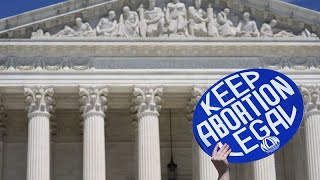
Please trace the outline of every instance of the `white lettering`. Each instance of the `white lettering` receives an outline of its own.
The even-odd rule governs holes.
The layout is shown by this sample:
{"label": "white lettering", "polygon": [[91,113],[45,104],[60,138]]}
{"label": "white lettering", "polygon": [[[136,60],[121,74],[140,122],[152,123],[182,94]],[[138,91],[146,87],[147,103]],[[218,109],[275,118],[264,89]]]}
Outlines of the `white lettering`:
{"label": "white lettering", "polygon": [[[252,116],[251,116],[243,105],[240,101],[236,101],[238,102],[233,103],[231,106],[235,112],[244,124],[247,124],[248,123],[246,119],[247,118],[249,121],[253,120]],[[244,117],[246,116],[246,118]]]}
{"label": "white lettering", "polygon": [[[237,130],[241,125],[241,123],[237,117],[234,113],[230,108],[226,108],[222,110],[220,114],[220,115],[226,124],[229,128],[229,129],[233,130]],[[231,123],[227,117],[226,118],[226,113],[228,113],[231,117],[231,119],[230,120],[233,120],[235,125],[232,125]]]}
{"label": "white lettering", "polygon": [[287,95],[283,92],[285,92],[290,95],[293,95],[294,94],[294,90],[292,88],[286,81],[281,78],[282,77],[277,76],[275,79],[276,79],[282,83],[281,85],[279,82],[278,82],[274,80],[269,81],[271,82],[271,83],[283,99],[285,100],[287,99]]}
{"label": "white lettering", "polygon": [[264,109],[266,111],[270,110],[269,109],[269,108],[265,102],[263,100],[259,94],[255,91],[252,92],[252,93],[256,99],[257,99],[260,104]]}
{"label": "white lettering", "polygon": [[230,99],[229,99],[226,103],[223,99],[224,96],[228,94],[228,91],[225,91],[220,94],[217,91],[217,89],[221,87],[221,86],[225,83],[221,82],[220,83],[216,85],[216,86],[211,89],[211,90],[217,99],[220,103],[222,107],[224,107],[233,102],[235,99],[234,97]]}
{"label": "white lettering", "polygon": [[251,97],[253,96],[250,94],[247,95],[241,99],[242,100],[240,101],[247,102],[249,106],[250,106],[256,115],[259,116],[261,115],[260,111],[256,108],[256,105],[254,105],[250,98]]}
{"label": "white lettering", "polygon": [[234,133],[233,132],[233,136],[240,146],[244,152],[246,154],[247,154],[259,147],[260,146],[256,144],[248,149],[245,144],[246,143],[251,140],[253,139],[251,138],[253,137],[249,136],[243,140],[240,139],[239,134],[240,134],[245,131],[246,131],[246,127],[244,127],[242,128]]}
{"label": "white lettering", "polygon": [[[207,121],[205,121],[201,122],[201,123],[197,125],[197,130],[201,139],[207,147],[211,146],[212,144],[207,140],[209,137],[213,137],[216,142],[218,142],[218,140],[219,140],[217,136],[214,132],[212,128],[210,126]],[[204,127],[209,131],[207,132],[209,133],[203,134],[202,128]]]}
{"label": "white lettering", "polygon": [[266,137],[270,136],[270,131],[266,125],[262,126],[259,130],[261,132],[265,132],[265,135],[264,136],[260,136],[254,127],[255,124],[263,124],[263,121],[261,120],[255,120],[253,121],[252,121],[249,127],[252,132],[254,135],[258,140],[262,140]]}
{"label": "white lettering", "polygon": [[211,111],[217,111],[221,109],[218,107],[211,107],[210,104],[210,95],[208,92],[206,95],[206,102],[203,102],[202,100],[201,104],[200,102],[201,106],[208,116],[210,116],[212,114]]}
{"label": "white lettering", "polygon": [[289,124],[291,126],[293,123],[296,116],[297,110],[295,107],[296,106],[293,106],[291,116],[289,117],[288,115],[279,104],[277,107],[277,108],[280,113],[285,119]]}
{"label": "white lettering", "polygon": [[[279,132],[276,127],[280,125],[281,125],[286,129],[290,128],[289,127],[287,124],[275,108],[273,108],[273,109],[267,112],[266,111],[265,117],[266,115],[266,119],[269,125],[275,134],[278,135],[279,133]],[[271,118],[272,113],[276,118],[274,122]]]}
{"label": "white lettering", "polygon": [[[225,125],[217,114],[214,115],[208,119],[210,123],[221,139],[228,135],[229,133],[229,131]],[[214,121],[215,120],[217,121]]]}
{"label": "white lettering", "polygon": [[240,93],[239,92],[237,89],[239,87],[243,84],[241,81],[236,84],[233,84],[231,81],[235,79],[241,77],[237,74],[234,75],[230,77],[225,80],[226,83],[237,98],[238,98],[249,92],[249,89],[247,89]]}
{"label": "white lettering", "polygon": [[[274,106],[280,103],[280,98],[269,84],[266,84],[262,85],[259,89],[259,91],[262,96],[266,101],[269,105]],[[272,101],[270,97],[266,94],[266,90],[265,92],[264,89],[267,89],[273,97],[274,101]]]}
{"label": "white lettering", "polygon": [[[240,74],[244,80],[245,80],[249,87],[253,90],[255,87],[253,84],[255,82],[259,79],[259,73],[254,71],[248,71],[250,72],[246,72],[240,73]],[[255,76],[251,79],[249,79],[249,76]]]}

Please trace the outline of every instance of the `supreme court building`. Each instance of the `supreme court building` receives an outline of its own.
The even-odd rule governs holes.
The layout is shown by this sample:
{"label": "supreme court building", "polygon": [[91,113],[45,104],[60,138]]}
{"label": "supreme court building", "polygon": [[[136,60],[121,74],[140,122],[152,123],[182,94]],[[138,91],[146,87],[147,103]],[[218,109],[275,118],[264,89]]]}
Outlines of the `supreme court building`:
{"label": "supreme court building", "polygon": [[208,87],[226,75],[242,69],[251,68],[270,68],[286,74],[298,84],[303,95],[305,103],[305,114],[301,128],[291,141],[282,149],[268,158],[252,163],[231,165],[231,180],[320,180],[320,13],[274,0],[156,0],[72,0],[15,16],[0,20],[0,180],[168,180],[167,165],[171,159],[170,118],[172,122],[172,135],[173,159],[178,166],[177,174],[178,180],[217,180],[217,174],[208,156],[201,150],[194,140],[191,129],[192,114],[198,100]]}

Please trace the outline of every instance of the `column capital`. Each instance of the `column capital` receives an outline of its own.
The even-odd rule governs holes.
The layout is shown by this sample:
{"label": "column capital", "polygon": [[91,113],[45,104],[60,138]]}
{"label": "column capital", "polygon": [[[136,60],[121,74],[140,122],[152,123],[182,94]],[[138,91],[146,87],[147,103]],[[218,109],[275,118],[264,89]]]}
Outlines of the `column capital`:
{"label": "column capital", "polygon": [[320,113],[320,86],[316,85],[300,85],[299,88],[302,94],[304,102],[305,110],[306,115],[310,115],[316,113]]}
{"label": "column capital", "polygon": [[34,87],[25,87],[24,90],[26,109],[28,113],[28,117],[29,119],[33,117],[33,116],[40,115],[47,116],[48,118],[50,117],[50,113],[53,113],[55,109],[54,106],[55,106],[55,102],[53,98],[54,94],[54,89],[51,87],[45,87],[38,86]]}
{"label": "column capital", "polygon": [[161,97],[163,94],[163,87],[154,87],[147,86],[143,87],[134,87],[134,89],[133,96],[134,94],[133,103],[132,112],[135,113],[138,118],[141,116],[150,114],[153,115],[159,116],[159,113],[161,109],[161,105],[160,105],[162,100]]}
{"label": "column capital", "polygon": [[1,95],[0,96],[0,141],[4,140],[3,139],[7,134],[7,114],[5,112],[5,108]]}
{"label": "column capital", "polygon": [[186,107],[186,112],[187,112],[186,116],[188,121],[190,125],[192,124],[193,114],[196,106],[198,102],[202,96],[206,91],[209,87],[210,86],[195,86],[192,88],[192,92],[191,97]]}
{"label": "column capital", "polygon": [[86,118],[87,116],[94,115],[105,117],[105,113],[107,110],[107,96],[110,90],[106,87],[99,87],[91,86],[89,87],[81,87],[79,88],[80,102],[80,114],[81,112],[83,118]]}

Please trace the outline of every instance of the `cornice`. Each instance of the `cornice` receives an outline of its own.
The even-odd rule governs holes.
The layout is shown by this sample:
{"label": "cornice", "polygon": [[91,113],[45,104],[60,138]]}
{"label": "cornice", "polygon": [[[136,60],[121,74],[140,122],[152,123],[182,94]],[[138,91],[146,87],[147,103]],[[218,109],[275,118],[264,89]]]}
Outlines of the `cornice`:
{"label": "cornice", "polygon": [[311,56],[320,57],[320,40],[288,40],[273,40],[275,39],[270,40],[261,38],[256,39],[244,38],[240,40],[232,39],[214,39],[206,38],[206,40],[198,40],[176,39],[172,40],[162,39],[147,39],[139,40],[132,38],[133,39],[124,41],[118,40],[98,40],[94,39],[62,40],[35,40],[10,40],[0,41],[0,52],[1,56],[21,56],[25,57],[40,56],[46,55],[55,57],[60,56],[87,57],[94,56],[99,57],[103,56],[110,57],[223,57],[227,56],[240,57],[248,57],[257,56],[261,57],[270,56]]}

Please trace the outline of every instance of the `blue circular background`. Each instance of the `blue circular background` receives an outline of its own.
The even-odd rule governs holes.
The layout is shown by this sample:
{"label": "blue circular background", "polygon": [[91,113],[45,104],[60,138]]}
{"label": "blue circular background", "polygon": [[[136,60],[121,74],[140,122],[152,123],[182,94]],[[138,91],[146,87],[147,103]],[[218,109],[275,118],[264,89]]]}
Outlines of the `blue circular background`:
{"label": "blue circular background", "polygon": [[[226,125],[230,133],[219,141],[223,144],[228,143],[233,152],[243,152],[244,156],[229,156],[228,161],[232,163],[241,163],[255,161],[266,157],[274,153],[281,148],[292,138],[299,128],[303,118],[304,109],[303,98],[299,89],[293,81],[285,75],[276,71],[265,69],[249,69],[245,70],[239,71],[229,75],[218,81],[205,92],[199,101],[195,109],[193,117],[193,133],[200,147],[211,157],[213,149],[217,143],[211,136],[207,140],[212,144],[208,148],[201,140],[197,131],[197,125],[202,122],[205,121],[214,114],[219,114],[222,109],[230,107],[232,103],[231,103],[217,111],[211,111],[212,115],[208,116],[199,103],[206,100],[206,94],[210,92],[210,106],[218,107],[222,107],[218,100],[214,96],[210,90],[222,81],[231,76],[244,72],[254,71],[259,73],[259,79],[254,83],[256,91],[262,84],[270,84],[270,80],[271,80],[278,76],[285,80],[292,88],[296,92],[292,95],[286,94],[288,98],[285,100],[282,99],[278,92],[277,93],[280,98],[280,103],[276,105],[281,105],[286,113],[290,116],[292,111],[292,107],[295,106],[297,110],[293,124],[286,130],[283,126],[279,125],[277,128],[280,134],[276,135],[272,131],[265,118],[265,110],[260,105],[255,107],[261,112],[260,117],[253,113],[250,113],[254,120],[259,119],[263,121],[263,124],[259,128],[263,125],[267,126],[271,132],[270,137],[275,136],[280,140],[280,145],[278,149],[270,154],[261,150],[260,144],[262,140],[258,140],[249,129],[250,121],[245,125],[241,122],[241,127],[234,131],[230,130]],[[235,132],[243,127],[248,127],[245,132],[241,133],[241,137],[251,136],[253,138],[245,145],[250,148],[253,144],[257,144],[260,146],[248,154],[244,153],[232,135]],[[226,99],[230,99],[234,97],[235,101],[244,97],[236,98],[227,85],[226,84],[218,89],[222,92],[228,90],[229,93],[226,95]],[[251,93],[253,91],[243,80],[243,84],[237,89],[241,92],[246,89],[249,88]],[[251,107],[243,103],[246,109]],[[240,82],[235,79],[233,84]],[[271,109],[277,107],[268,105]]]}

